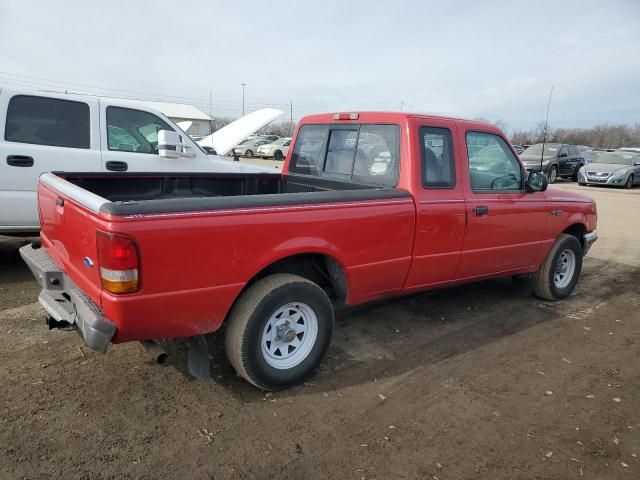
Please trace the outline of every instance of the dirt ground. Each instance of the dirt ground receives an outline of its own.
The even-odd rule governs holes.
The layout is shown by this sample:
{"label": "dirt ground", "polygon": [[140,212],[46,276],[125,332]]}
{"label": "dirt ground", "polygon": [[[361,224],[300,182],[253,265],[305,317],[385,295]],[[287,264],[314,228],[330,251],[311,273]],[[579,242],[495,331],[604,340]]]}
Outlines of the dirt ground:
{"label": "dirt ground", "polygon": [[37,286],[16,254],[20,240],[3,238],[0,243],[0,479],[183,479],[307,478],[346,479],[640,479],[640,221],[640,189],[625,191],[581,187],[566,183],[561,188],[585,190],[598,200],[600,240],[585,260],[582,279],[569,300],[550,304],[514,290],[507,280],[490,281],[339,312],[333,346],[320,371],[303,386],[268,395],[237,378],[224,357],[220,332],[210,337],[215,363],[215,381],[195,381],[185,371],[185,343],[167,343],[171,361],[165,366],[153,365],[139,344],[113,345],[105,355],[83,348],[76,333],[47,331],[37,299]]}

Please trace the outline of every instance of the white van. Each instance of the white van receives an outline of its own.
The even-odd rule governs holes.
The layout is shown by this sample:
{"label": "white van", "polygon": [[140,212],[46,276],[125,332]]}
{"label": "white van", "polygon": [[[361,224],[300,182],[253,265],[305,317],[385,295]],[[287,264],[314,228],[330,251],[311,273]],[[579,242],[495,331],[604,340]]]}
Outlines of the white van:
{"label": "white van", "polygon": [[[216,155],[209,155],[173,122],[161,113],[133,102],[91,96],[0,88],[0,234],[38,232],[39,228],[36,191],[39,175],[51,171],[100,172],[112,171],[117,172],[264,172],[265,168],[226,161]],[[161,129],[177,132],[184,154],[167,156],[158,150],[158,133]],[[251,125],[245,120],[242,133],[236,128],[232,139],[227,138],[229,144],[239,141],[262,127],[263,123]]]}

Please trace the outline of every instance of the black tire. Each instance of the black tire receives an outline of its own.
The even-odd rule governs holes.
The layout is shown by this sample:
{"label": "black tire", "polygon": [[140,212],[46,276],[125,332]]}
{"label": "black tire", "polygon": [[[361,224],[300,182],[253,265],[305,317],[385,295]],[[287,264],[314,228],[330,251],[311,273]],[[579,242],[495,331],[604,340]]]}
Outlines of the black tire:
{"label": "black tire", "polygon": [[247,149],[244,156],[248,158],[253,158],[254,155],[252,150],[248,149],[248,151]]}
{"label": "black tire", "polygon": [[576,169],[574,173],[571,178],[573,182],[574,181],[578,181],[578,173],[581,168],[584,165],[580,164],[576,167]]}
{"label": "black tire", "polygon": [[[581,271],[583,255],[582,245],[576,237],[566,234],[561,234],[551,248],[547,257],[533,277],[533,290],[535,295],[546,300],[554,301],[566,298],[572,293],[579,279]],[[554,280],[555,273],[555,268],[561,255],[568,250],[572,251],[574,256],[575,266],[572,276],[568,284],[558,288]]]}
{"label": "black tire", "polygon": [[554,165],[550,167],[548,174],[548,183],[550,184],[554,184],[558,177],[558,170],[557,166]]}
{"label": "black tire", "polygon": [[[259,280],[245,291],[236,302],[228,318],[225,336],[226,352],[230,362],[238,374],[258,388],[271,391],[286,388],[300,383],[317,368],[329,347],[334,327],[334,316],[332,304],[325,292],[316,284],[300,276],[289,274],[274,274]],[[303,303],[311,309],[317,318],[317,335],[308,354],[301,362],[291,368],[279,369],[269,364],[262,348],[263,332],[270,318],[283,306],[296,302]]]}
{"label": "black tire", "polygon": [[625,184],[625,188],[628,189],[629,189],[633,188],[634,182],[634,178],[633,174],[630,174]]}
{"label": "black tire", "polygon": [[274,153],[274,160],[275,160],[279,161],[283,159],[283,155],[281,151],[280,150],[276,150]]}
{"label": "black tire", "polygon": [[586,186],[586,183],[582,182],[578,182],[578,185],[581,186]]}

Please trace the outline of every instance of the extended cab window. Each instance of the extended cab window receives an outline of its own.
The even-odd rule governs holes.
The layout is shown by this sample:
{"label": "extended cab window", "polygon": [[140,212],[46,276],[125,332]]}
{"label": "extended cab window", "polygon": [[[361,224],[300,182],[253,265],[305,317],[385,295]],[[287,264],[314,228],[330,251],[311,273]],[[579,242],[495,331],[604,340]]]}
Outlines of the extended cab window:
{"label": "extended cab window", "polygon": [[34,96],[19,95],[11,98],[8,107],[5,134],[5,141],[61,147],[86,149],[90,148],[90,107],[85,103],[73,101]]}
{"label": "extended cab window", "polygon": [[331,125],[304,125],[299,129],[291,158],[290,172],[299,173],[385,186],[394,186],[398,183],[400,150],[400,132],[397,125],[353,124],[346,126]]}
{"label": "extended cab window", "polygon": [[499,136],[492,134],[480,132],[467,132],[466,139],[468,153],[471,187],[474,192],[508,191],[521,190],[522,186],[522,173],[520,164],[504,140]]}
{"label": "extended cab window", "polygon": [[166,122],[151,113],[139,110],[109,106],[106,111],[108,142],[108,146],[109,150],[156,154],[158,153],[158,131],[163,130],[174,131]]}
{"label": "extended cab window", "polygon": [[455,166],[454,161],[452,136],[449,129],[422,126],[419,130],[422,165],[422,183],[425,188],[453,188],[455,185]]}

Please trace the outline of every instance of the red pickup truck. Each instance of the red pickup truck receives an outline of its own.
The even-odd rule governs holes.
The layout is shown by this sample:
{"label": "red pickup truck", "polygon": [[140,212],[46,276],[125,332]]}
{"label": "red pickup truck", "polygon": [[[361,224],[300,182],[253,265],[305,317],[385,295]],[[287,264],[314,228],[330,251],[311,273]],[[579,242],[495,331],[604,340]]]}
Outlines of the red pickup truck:
{"label": "red pickup truck", "polygon": [[50,327],[77,329],[89,347],[104,352],[110,343],[191,337],[195,372],[209,359],[202,335],[213,332],[226,322],[226,352],[237,373],[261,389],[280,389],[300,382],[318,366],[330,343],[334,325],[333,304],[353,304],[494,277],[530,277],[535,295],[550,301],[568,297],[579,279],[583,256],[597,238],[595,202],[584,195],[547,187],[546,177],[538,172],[527,173],[502,131],[487,123],[426,115],[364,112],[314,115],[304,118],[297,127],[282,173],[231,174],[121,173],[49,173],[42,175],[38,189],[42,244],[25,246],[20,252],[42,287],[40,302],[46,311]]}

